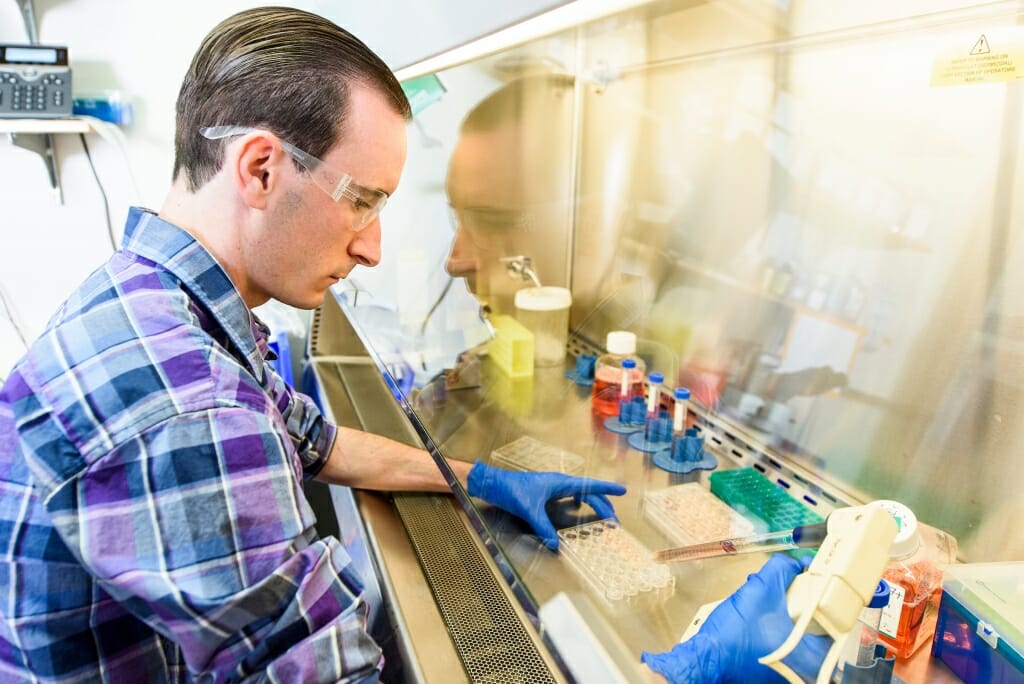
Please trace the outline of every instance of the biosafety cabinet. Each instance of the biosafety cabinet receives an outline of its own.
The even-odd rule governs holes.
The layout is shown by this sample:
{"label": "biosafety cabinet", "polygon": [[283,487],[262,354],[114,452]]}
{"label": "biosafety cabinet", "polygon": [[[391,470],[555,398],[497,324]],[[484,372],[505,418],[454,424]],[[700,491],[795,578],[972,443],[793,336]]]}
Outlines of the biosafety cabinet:
{"label": "biosafety cabinet", "polygon": [[[322,399],[336,419],[425,446],[444,471],[452,459],[561,471],[620,482],[629,489],[615,504],[622,536],[650,551],[682,544],[670,504],[696,510],[705,494],[721,503],[727,481],[742,470],[782,494],[811,520],[847,505],[888,498],[908,505],[920,520],[957,538],[960,562],[1024,560],[1024,457],[1024,139],[1024,3],[947,0],[692,0],[638,3],[575,2],[399,73],[416,109],[402,183],[382,218],[383,261],[341,283],[315,317],[310,352]],[[406,673],[411,680],[590,681],[589,666],[636,682],[640,651],[665,651],[679,640],[699,606],[726,596],[765,560],[757,554],[671,564],[669,581],[619,596],[593,570],[601,564],[563,539],[562,553],[548,552],[521,522],[467,496],[456,482],[454,496],[354,495]],[[570,378],[580,356],[603,354],[608,332],[631,331],[648,372],[659,372],[657,405],[670,410],[676,386],[691,390],[688,420],[718,464],[714,470],[670,472],[591,412],[591,388]],[[501,357],[515,341],[515,291],[538,284],[569,288],[572,300],[564,365],[520,369]],[[907,681],[939,681],[950,676],[924,649],[897,669]],[[560,505],[548,509],[559,529],[595,522],[590,508]],[[763,511],[732,532],[788,524]],[[634,562],[607,546],[606,566]]]}

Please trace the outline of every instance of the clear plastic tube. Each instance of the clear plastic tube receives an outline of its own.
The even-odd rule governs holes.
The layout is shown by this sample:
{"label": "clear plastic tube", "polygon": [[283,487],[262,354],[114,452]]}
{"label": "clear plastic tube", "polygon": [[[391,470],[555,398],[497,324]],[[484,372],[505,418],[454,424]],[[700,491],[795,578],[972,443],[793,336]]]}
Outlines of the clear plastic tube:
{"label": "clear plastic tube", "polygon": [[691,395],[690,390],[684,387],[676,387],[673,394],[674,400],[673,431],[677,433],[685,432],[688,410],[688,401]]}
{"label": "clear plastic tube", "polygon": [[889,587],[885,580],[881,580],[873,598],[863,610],[860,616],[861,629],[856,659],[856,666],[867,667],[872,665],[876,658],[876,646],[879,642],[879,629],[883,609],[888,605],[890,593]]}
{"label": "clear plastic tube", "polygon": [[631,395],[631,377],[633,372],[636,367],[636,362],[632,359],[625,359],[622,363],[622,369],[620,387],[620,400],[627,400]]}
{"label": "clear plastic tube", "polygon": [[875,650],[878,639],[878,630],[881,614],[881,609],[871,609],[867,608],[863,610],[861,630],[856,660],[856,666],[867,667],[873,664],[875,657]]}
{"label": "clear plastic tube", "polygon": [[[879,631],[883,610],[889,601],[890,588],[886,580],[881,580],[868,604],[862,610],[853,628],[842,645],[840,657],[837,667],[832,679],[837,684],[842,681],[847,667],[871,668],[874,664],[878,656],[885,653],[884,646],[879,638]],[[879,650],[880,644],[884,648]]]}
{"label": "clear plastic tube", "polygon": [[663,374],[659,372],[652,372],[648,377],[648,381],[647,404],[646,409],[648,415],[656,414],[658,409],[658,402],[660,395],[660,386],[664,380]]}

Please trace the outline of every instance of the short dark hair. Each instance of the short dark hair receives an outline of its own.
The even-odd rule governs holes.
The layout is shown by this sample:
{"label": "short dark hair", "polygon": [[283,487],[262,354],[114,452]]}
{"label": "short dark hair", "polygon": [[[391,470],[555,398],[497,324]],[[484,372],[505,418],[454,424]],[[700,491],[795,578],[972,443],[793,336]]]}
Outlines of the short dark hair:
{"label": "short dark hair", "polygon": [[553,105],[556,101],[571,97],[575,78],[572,74],[554,73],[535,74],[519,77],[503,85],[475,105],[462,122],[459,130],[463,133],[481,132],[495,130],[501,126],[524,122],[531,104],[538,115],[543,118],[552,116],[555,109]]}
{"label": "short dark hair", "polygon": [[344,122],[348,112],[350,87],[354,84],[376,88],[406,121],[412,118],[411,108],[401,86],[388,66],[358,38],[321,16],[293,8],[263,7],[240,12],[219,23],[203,40],[183,81],[176,105],[175,157],[172,178],[185,172],[190,192],[199,189],[217,173],[223,163],[224,141],[203,139],[198,129],[209,126],[230,125],[264,127],[314,156],[323,157],[344,134]]}

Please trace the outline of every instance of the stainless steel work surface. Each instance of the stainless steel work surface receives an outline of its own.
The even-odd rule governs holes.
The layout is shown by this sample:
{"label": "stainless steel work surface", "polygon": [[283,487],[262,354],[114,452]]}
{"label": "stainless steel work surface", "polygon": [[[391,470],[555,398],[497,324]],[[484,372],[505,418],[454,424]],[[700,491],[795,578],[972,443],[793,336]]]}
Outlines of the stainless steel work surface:
{"label": "stainless steel work surface", "polygon": [[[717,469],[681,475],[667,472],[654,465],[652,456],[629,446],[627,437],[610,432],[591,410],[590,389],[566,378],[573,357],[567,356],[565,366],[536,368],[531,377],[511,379],[485,355],[473,356],[479,363],[479,381],[461,389],[444,388],[444,375],[406,396],[393,397],[396,406],[401,403],[411,424],[446,459],[493,462],[493,452],[525,436],[566,451],[566,459],[583,463],[578,474],[625,484],[628,493],[613,500],[621,526],[651,551],[674,545],[645,511],[645,493],[692,482],[707,490],[711,472],[751,467],[785,488],[824,518],[834,507],[860,503],[851,492],[812,481],[810,474],[781,463],[751,446],[754,437],[712,415],[692,410],[688,422],[700,428],[706,450],[718,459]],[[700,606],[727,597],[766,561],[766,554],[751,554],[670,564],[674,590],[636,601],[607,601],[576,571],[565,555],[548,550],[523,521],[474,499],[486,527],[479,531],[484,546],[497,556],[494,573],[501,577],[500,567],[509,569],[503,575],[523,604],[523,620],[537,621],[542,607],[562,592],[590,620],[586,627],[598,649],[603,649],[627,677],[638,677],[640,652],[667,650],[678,641]],[[901,663],[898,670],[915,673],[912,681],[956,681],[941,664],[928,658],[925,647],[909,663]],[[566,499],[548,510],[557,528],[566,528],[598,519],[591,508]],[[395,385],[398,381],[384,365],[380,370]],[[329,338],[338,332],[329,326],[319,332]],[[338,306],[337,302],[327,302],[325,310]],[[352,313],[341,295],[341,307]],[[323,319],[335,320],[336,312]]]}
{"label": "stainless steel work surface", "polygon": [[[609,432],[591,411],[590,388],[577,385],[564,376],[568,365],[535,369],[531,377],[512,379],[497,368],[485,354],[479,360],[479,383],[462,389],[444,388],[444,376],[402,399],[410,419],[447,459],[492,461],[492,452],[525,436],[579,456],[584,464],[579,474],[625,484],[628,493],[613,500],[621,526],[651,551],[674,545],[644,513],[644,493],[691,481],[708,488],[708,471],[676,476],[654,466],[651,456],[629,447],[626,437]],[[482,535],[496,541],[496,554],[509,562],[515,575],[509,581],[525,587],[526,612],[535,614],[560,591],[569,595],[574,602],[588,604],[603,623],[592,626],[610,651],[627,651],[635,668],[642,650],[667,650],[677,641],[701,605],[726,597],[766,560],[763,555],[756,554],[670,565],[675,583],[672,593],[640,602],[608,602],[589,586],[563,555],[548,550],[521,520],[476,501],[487,525]],[[706,449],[717,456],[720,470],[756,465],[769,476],[789,479],[795,492],[810,484],[793,470],[778,471],[762,456],[740,446],[736,435],[715,424],[713,416],[699,417],[694,412],[689,420],[702,428]],[[568,498],[549,510],[556,527],[566,528],[598,519],[593,510]],[[834,506],[850,504],[837,490],[820,497],[820,488],[815,490],[820,514],[824,517]],[[329,339],[338,331],[324,327],[319,334]],[[324,310],[337,305],[329,301]]]}
{"label": "stainless steel work surface", "polygon": [[[447,457],[466,461],[491,460],[491,452],[526,435],[584,458],[582,475],[626,484],[627,494],[612,498],[621,525],[651,551],[674,545],[644,514],[644,493],[687,482],[699,482],[707,488],[707,470],[678,476],[655,467],[650,456],[628,446],[626,437],[607,431],[590,410],[589,388],[579,387],[564,377],[565,367],[537,368],[532,378],[516,381],[507,378],[488,361],[483,360],[482,387],[448,392],[445,403],[435,407],[419,406],[425,424]],[[641,650],[665,650],[678,640],[700,605],[725,597],[764,562],[764,555],[750,555],[670,565],[675,581],[674,594],[649,605],[627,606],[606,602],[590,590],[563,555],[549,551],[522,521],[481,503],[488,525],[539,607],[560,592],[574,592],[594,604],[629,650],[638,658]],[[565,501],[552,513],[556,527],[563,528],[597,519],[592,509]],[[737,466],[725,450],[706,440],[706,446],[718,455],[721,470]]]}

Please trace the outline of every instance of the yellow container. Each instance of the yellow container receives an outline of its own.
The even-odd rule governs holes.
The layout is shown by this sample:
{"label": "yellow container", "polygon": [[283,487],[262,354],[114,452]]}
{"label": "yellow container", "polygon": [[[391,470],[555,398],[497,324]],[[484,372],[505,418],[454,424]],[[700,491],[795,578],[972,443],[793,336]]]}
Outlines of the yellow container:
{"label": "yellow container", "polygon": [[489,354],[493,362],[507,375],[512,378],[533,376],[534,352],[534,337],[532,333],[512,317],[505,315],[492,317],[491,322],[496,335],[489,345]]}

